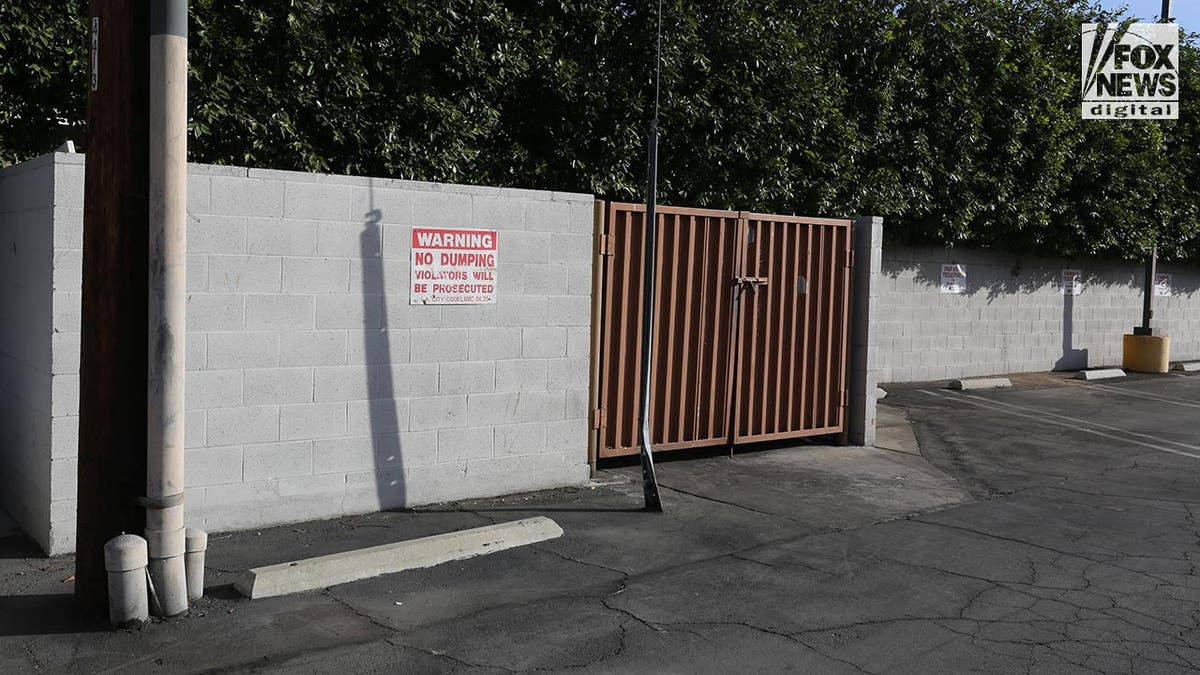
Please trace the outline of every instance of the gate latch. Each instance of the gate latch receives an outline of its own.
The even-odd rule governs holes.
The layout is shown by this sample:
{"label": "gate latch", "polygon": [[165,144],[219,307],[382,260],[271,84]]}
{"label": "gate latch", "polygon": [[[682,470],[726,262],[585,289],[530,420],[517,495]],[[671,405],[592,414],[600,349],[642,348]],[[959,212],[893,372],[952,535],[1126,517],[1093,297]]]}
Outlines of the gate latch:
{"label": "gate latch", "polygon": [[758,286],[764,286],[768,284],[768,277],[744,277],[738,276],[733,279],[734,284],[743,289],[750,288],[756,291]]}

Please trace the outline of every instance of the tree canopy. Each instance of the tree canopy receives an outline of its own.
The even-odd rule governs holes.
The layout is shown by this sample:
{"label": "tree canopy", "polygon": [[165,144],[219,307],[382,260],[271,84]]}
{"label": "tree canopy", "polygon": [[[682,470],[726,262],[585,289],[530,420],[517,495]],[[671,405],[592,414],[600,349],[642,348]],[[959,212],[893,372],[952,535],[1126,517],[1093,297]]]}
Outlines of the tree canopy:
{"label": "tree canopy", "polygon": [[[990,246],[1055,254],[1140,256],[1152,241],[1165,257],[1200,257],[1200,62],[1195,35],[1187,38],[1182,55],[1181,118],[1177,121],[1092,121],[1080,119],[1079,24],[1120,18],[1087,0],[668,0],[664,6],[660,173],[662,203],[817,215],[876,214],[887,218],[889,236],[913,243]],[[190,156],[196,161],[478,184],[585,191],[616,199],[640,200],[645,174],[645,133],[652,103],[655,0],[292,0],[288,2],[191,0]],[[11,0],[0,7],[0,164],[51,150],[69,136],[81,142],[86,90],[85,3]]]}

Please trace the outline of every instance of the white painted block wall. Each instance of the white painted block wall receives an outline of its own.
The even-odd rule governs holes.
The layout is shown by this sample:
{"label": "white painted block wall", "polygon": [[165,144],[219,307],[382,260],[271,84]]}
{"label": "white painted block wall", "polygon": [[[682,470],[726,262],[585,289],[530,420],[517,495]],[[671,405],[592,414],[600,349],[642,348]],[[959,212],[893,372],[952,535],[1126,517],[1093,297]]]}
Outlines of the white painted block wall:
{"label": "white painted block wall", "polygon": [[[882,382],[928,381],[995,374],[1074,369],[1122,364],[1122,336],[1141,322],[1143,267],[1136,263],[1093,260],[1061,260],[1029,257],[984,250],[950,250],[885,246],[876,322]],[[1154,298],[1156,334],[1170,335],[1172,360],[1200,359],[1200,267],[1165,262],[1158,270],[1173,275],[1174,293],[1170,298]],[[941,264],[964,264],[967,272],[967,292],[961,295],[940,293]],[[1062,269],[1080,269],[1085,285],[1079,296],[1064,296],[1061,291]]]}
{"label": "white painted block wall", "polygon": [[[591,195],[529,191],[194,165],[189,166],[186,499],[189,524],[221,531],[574,484],[588,479],[586,427],[593,209]],[[14,517],[52,555],[74,549],[75,462],[78,414],[78,357],[83,155],[57,155],[37,160],[55,179],[53,224],[46,212],[23,224],[22,233],[75,233],[56,250],[41,241],[45,268],[54,256],[54,405],[37,419],[63,433],[48,440],[17,440],[18,456],[36,464],[54,458],[50,478],[15,475],[11,484],[42,486],[42,492],[13,499],[42,519]],[[408,291],[412,225],[498,229],[498,302],[487,306],[410,306]],[[38,287],[16,293],[45,302],[46,289]],[[43,332],[50,334],[50,310],[42,308]],[[22,428],[6,418],[4,433]],[[15,277],[38,280],[25,270]]]}

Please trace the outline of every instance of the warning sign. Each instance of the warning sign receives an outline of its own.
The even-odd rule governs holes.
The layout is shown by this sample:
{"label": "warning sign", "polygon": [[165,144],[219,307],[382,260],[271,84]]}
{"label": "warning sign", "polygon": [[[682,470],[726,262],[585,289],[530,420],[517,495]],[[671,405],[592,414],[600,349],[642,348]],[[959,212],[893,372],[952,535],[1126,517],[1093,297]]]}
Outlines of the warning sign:
{"label": "warning sign", "polygon": [[1063,295],[1079,296],[1083,290],[1083,280],[1081,270],[1075,269],[1062,269],[1061,290]]}
{"label": "warning sign", "polygon": [[480,230],[413,228],[412,233],[412,263],[410,305],[445,304],[494,304],[496,299],[497,239],[496,230]]}
{"label": "warning sign", "polygon": [[1154,285],[1154,297],[1171,297],[1173,289],[1172,284],[1172,277],[1170,274],[1156,273]]}
{"label": "warning sign", "polygon": [[965,266],[960,264],[943,264],[941,270],[941,283],[940,287],[941,293],[962,294],[966,293],[967,275]]}

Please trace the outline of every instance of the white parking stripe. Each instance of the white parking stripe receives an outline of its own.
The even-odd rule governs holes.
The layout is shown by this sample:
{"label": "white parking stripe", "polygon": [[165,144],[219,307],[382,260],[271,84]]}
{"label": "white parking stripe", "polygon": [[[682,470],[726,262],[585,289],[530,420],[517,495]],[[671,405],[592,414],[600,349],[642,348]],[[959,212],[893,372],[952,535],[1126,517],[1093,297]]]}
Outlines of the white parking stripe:
{"label": "white parking stripe", "polygon": [[994,401],[977,397],[972,397],[987,402],[1007,406],[1035,414],[1055,417],[1082,425],[1102,428],[1107,430],[1169,444],[1194,450],[1200,451],[1200,445],[1194,445],[1187,443],[1160,438],[1155,436],[1108,425],[1090,420],[1075,418],[1045,411],[1040,409],[999,401]]}
{"label": "white parking stripe", "polygon": [[1200,403],[1195,403],[1140,391],[1136,391],[1125,388],[1106,385],[1094,384],[1096,385],[1084,385],[1090,388],[1095,388],[1133,397],[1163,402],[1181,406],[1196,408],[1200,408]]}
{"label": "white parking stripe", "polygon": [[[1005,403],[1002,403],[969,395],[965,398],[977,399],[962,401],[970,404],[1015,416],[1030,419],[1043,424],[1050,424],[1149,448],[1166,453],[1200,459],[1200,454],[1196,454],[1099,431],[1088,426],[1097,426],[1131,436],[1137,436],[1164,443],[1199,450],[1200,446],[1172,441],[1105,425]],[[1061,418],[1076,423],[1070,424],[1045,418],[1048,416]],[[1007,409],[1000,406],[1006,406],[1030,412],[1024,413]]]}

